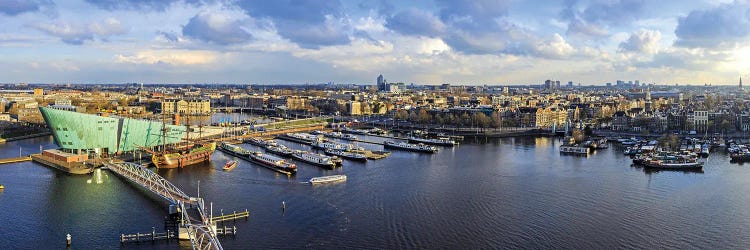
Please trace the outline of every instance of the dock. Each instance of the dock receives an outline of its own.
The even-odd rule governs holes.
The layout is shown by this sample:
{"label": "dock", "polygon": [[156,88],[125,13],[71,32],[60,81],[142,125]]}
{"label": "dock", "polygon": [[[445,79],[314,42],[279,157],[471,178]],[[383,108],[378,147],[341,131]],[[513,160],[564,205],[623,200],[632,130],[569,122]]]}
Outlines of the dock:
{"label": "dock", "polygon": [[[179,240],[175,232],[175,231],[168,230],[165,232],[157,232],[152,227],[152,232],[148,233],[122,234],[120,236],[120,240],[121,244],[130,243],[153,242],[163,240]],[[216,227],[215,229],[216,235],[220,236],[231,235],[236,235],[237,231],[236,226],[228,227],[225,226],[221,227]]]}
{"label": "dock", "polygon": [[244,210],[246,211],[236,212],[236,211],[231,214],[216,216],[210,217],[209,220],[213,222],[222,222],[232,220],[243,219],[243,218],[247,220],[249,218],[250,214],[248,210]]}
{"label": "dock", "polygon": [[67,162],[56,160],[50,157],[45,156],[41,154],[33,154],[29,156],[33,161],[39,163],[43,165],[57,169],[67,173],[74,174],[87,174],[92,173],[94,169],[93,166],[87,166],[87,164],[80,162]]}
{"label": "dock", "polygon": [[25,156],[19,157],[10,158],[0,159],[0,164],[5,164],[21,162],[29,161],[33,160],[32,159],[30,155],[29,156]]}

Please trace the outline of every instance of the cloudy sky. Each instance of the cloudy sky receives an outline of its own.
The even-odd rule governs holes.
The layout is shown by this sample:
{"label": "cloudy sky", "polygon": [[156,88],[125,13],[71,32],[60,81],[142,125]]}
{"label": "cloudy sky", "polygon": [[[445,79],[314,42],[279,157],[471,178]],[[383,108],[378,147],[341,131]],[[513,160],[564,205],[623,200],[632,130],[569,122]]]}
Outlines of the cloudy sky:
{"label": "cloudy sky", "polygon": [[537,84],[548,78],[587,84],[601,84],[619,79],[666,84],[736,84],[740,74],[750,79],[750,0],[725,1],[713,0],[546,0],[542,1],[520,0],[413,0],[391,1],[367,0],[51,0],[0,0],[0,82],[145,83],[314,83],[324,82],[372,84],[381,72],[388,80],[429,84]]}

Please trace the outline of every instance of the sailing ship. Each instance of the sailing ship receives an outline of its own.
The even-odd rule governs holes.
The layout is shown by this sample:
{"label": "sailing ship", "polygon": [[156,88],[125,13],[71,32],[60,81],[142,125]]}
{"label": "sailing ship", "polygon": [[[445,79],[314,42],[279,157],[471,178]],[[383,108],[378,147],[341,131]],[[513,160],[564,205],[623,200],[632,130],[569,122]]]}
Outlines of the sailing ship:
{"label": "sailing ship", "polygon": [[162,115],[162,139],[163,143],[161,152],[152,152],[152,163],[158,168],[163,168],[167,169],[176,168],[181,168],[202,163],[209,162],[211,154],[216,150],[216,146],[215,142],[204,143],[202,144],[191,142],[189,136],[190,132],[189,109],[186,123],[187,131],[185,140],[186,144],[183,146],[172,150],[168,150],[166,144],[166,127],[164,119],[164,115]]}

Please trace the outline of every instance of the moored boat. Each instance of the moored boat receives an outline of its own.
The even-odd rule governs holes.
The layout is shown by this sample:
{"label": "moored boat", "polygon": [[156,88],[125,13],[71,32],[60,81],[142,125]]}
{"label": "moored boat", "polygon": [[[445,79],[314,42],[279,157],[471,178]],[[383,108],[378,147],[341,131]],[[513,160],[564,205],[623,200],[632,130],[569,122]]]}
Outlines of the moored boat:
{"label": "moored boat", "polygon": [[237,145],[232,144],[224,142],[219,147],[220,150],[236,156],[241,156],[246,157],[248,156],[253,152]]}
{"label": "moored boat", "polygon": [[259,138],[254,138],[256,137],[252,138],[246,139],[242,142],[247,143],[253,145],[262,147],[271,146],[275,146],[276,144],[276,142],[272,140],[266,140]]}
{"label": "moored boat", "polygon": [[408,140],[411,143],[422,143],[431,145],[446,146],[451,147],[458,144],[458,143],[450,139],[446,138],[433,138],[435,139],[427,138],[413,137],[409,137]]}
{"label": "moored boat", "polygon": [[300,150],[293,153],[291,158],[310,164],[317,166],[326,168],[331,169],[335,168],[337,164],[333,161],[332,157],[330,157],[318,154]]}
{"label": "moored boat", "polygon": [[677,170],[690,170],[701,169],[704,163],[700,161],[695,153],[689,151],[677,152],[660,151],[660,152],[649,153],[638,155],[633,158],[633,163],[640,165],[644,167],[654,169]]}
{"label": "moored boat", "polygon": [[249,158],[254,162],[263,166],[283,173],[290,174],[296,174],[297,170],[296,164],[288,162],[284,159],[274,156],[270,154],[265,154],[258,152],[254,152],[256,153],[251,154]]}
{"label": "moored boat", "polygon": [[185,152],[176,152],[164,154],[156,153],[152,155],[152,161],[157,168],[175,168],[188,166],[202,163],[210,161],[210,155],[216,150],[216,144],[212,142],[191,149]]}
{"label": "moored boat", "polygon": [[320,140],[320,137],[311,134],[305,133],[289,133],[285,134],[282,134],[277,137],[286,140],[296,142],[304,144],[311,144]]}
{"label": "moored boat", "polygon": [[405,150],[418,152],[433,153],[437,152],[438,150],[436,147],[419,143],[421,144],[413,144],[404,142],[386,141],[384,143],[384,147],[389,148]]}
{"label": "moored boat", "polygon": [[294,151],[283,145],[279,145],[277,146],[271,146],[265,147],[265,150],[270,153],[285,157],[287,157],[291,156],[294,152]]}
{"label": "moored boat", "polygon": [[343,151],[343,150],[330,149],[326,149],[324,152],[329,155],[332,155],[340,157],[346,159],[356,161],[367,161],[367,157],[364,154],[352,152]]}

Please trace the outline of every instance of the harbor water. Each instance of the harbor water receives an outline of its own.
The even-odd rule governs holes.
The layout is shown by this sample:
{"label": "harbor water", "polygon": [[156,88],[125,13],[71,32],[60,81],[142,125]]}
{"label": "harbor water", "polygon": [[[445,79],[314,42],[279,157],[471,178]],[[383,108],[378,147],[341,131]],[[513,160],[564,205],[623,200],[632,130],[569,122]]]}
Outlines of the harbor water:
{"label": "harbor water", "polygon": [[[506,138],[476,141],[468,139],[455,148],[443,148],[435,154],[395,151],[385,159],[363,163],[345,160],[342,168],[326,170],[299,162],[297,176],[289,177],[243,161],[231,172],[221,171],[223,164],[233,158],[219,151],[213,154],[211,164],[157,172],[189,194],[200,196],[213,203],[214,215],[249,209],[251,218],[225,225],[237,227],[238,236],[220,238],[225,249],[270,248],[440,248],[455,249],[478,248],[558,248],[577,249],[600,248],[714,248],[741,249],[750,245],[750,173],[750,166],[730,163],[729,157],[719,150],[712,152],[702,172],[649,172],[631,165],[631,161],[616,144],[585,157],[562,155],[557,151],[562,142],[556,138]],[[5,249],[64,248],[66,234],[71,234],[73,248],[120,248],[119,235],[140,232],[162,231],[168,204],[105,170],[100,170],[91,175],[71,176],[32,162],[0,165],[0,183],[6,186],[0,193],[0,246]],[[51,136],[0,144],[0,157],[17,157],[20,149],[24,155],[55,146]],[[170,249],[189,247],[189,242],[126,244],[131,249]],[[311,185],[304,183],[312,177],[347,174],[347,182],[326,185]],[[304,145],[278,140],[282,144],[299,149],[311,149]],[[365,148],[383,150],[381,145],[357,143]],[[377,137],[365,137],[372,141],[383,141]],[[243,144],[249,150],[257,147]]]}

